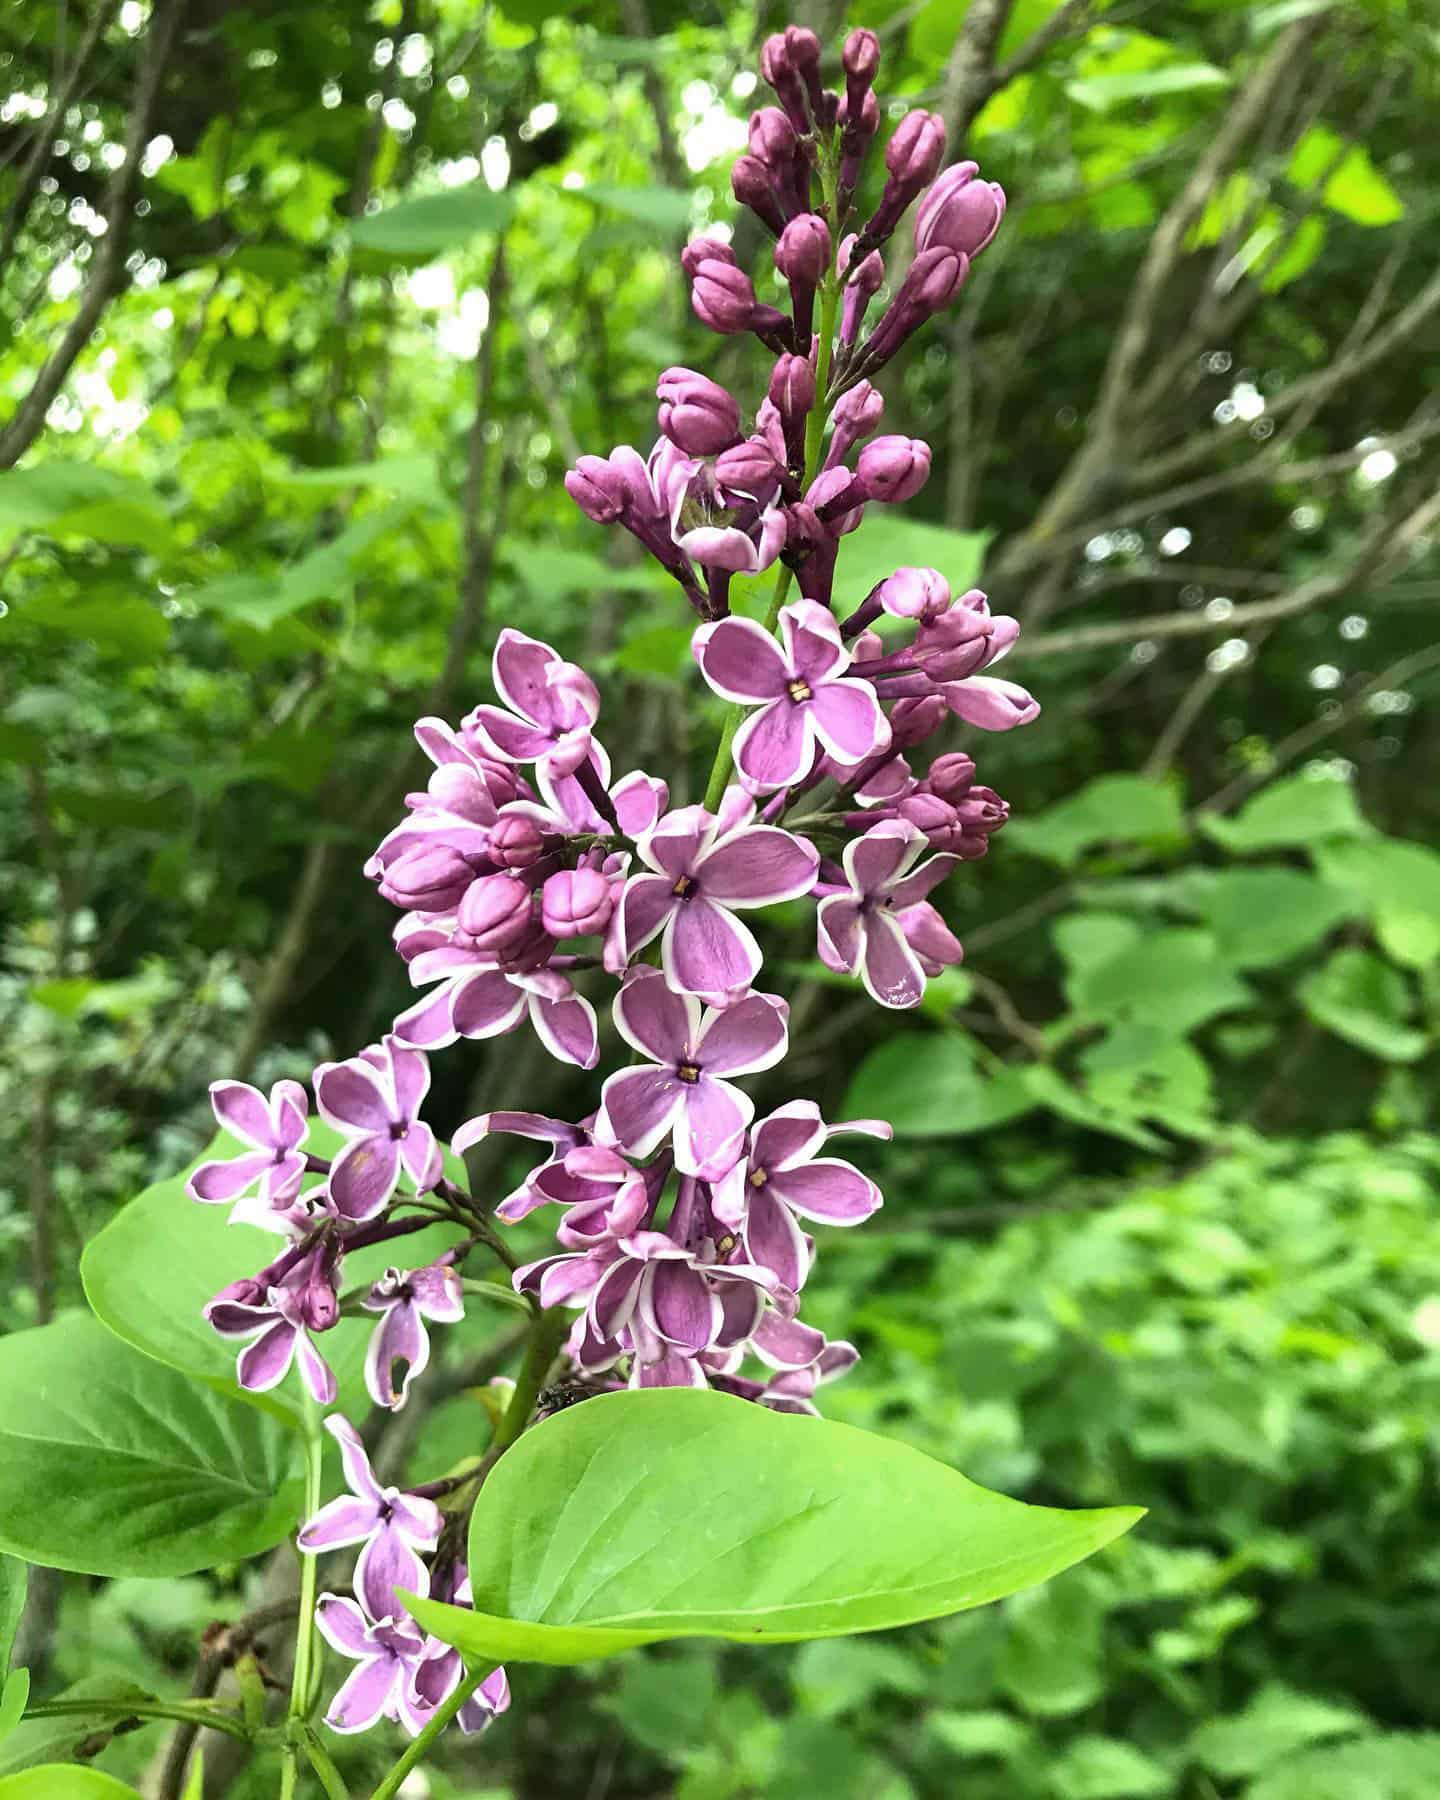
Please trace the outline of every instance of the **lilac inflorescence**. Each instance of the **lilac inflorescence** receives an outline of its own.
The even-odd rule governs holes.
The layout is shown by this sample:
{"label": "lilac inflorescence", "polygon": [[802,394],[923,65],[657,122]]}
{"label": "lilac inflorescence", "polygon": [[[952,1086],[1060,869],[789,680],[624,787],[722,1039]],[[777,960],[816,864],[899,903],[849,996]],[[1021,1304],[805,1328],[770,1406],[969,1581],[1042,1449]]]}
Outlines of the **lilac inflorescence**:
{"label": "lilac inflorescence", "polygon": [[[239,1148],[196,1168],[188,1192],[283,1240],[276,1258],[208,1303],[209,1323],[237,1343],[240,1384],[266,1391],[297,1367],[314,1400],[330,1408],[340,1392],[324,1340],[346,1318],[369,1323],[364,1383],[375,1407],[399,1410],[431,1358],[430,1328],[464,1317],[466,1259],[480,1246],[507,1261],[519,1306],[572,1315],[562,1359],[583,1391],[707,1386],[788,1413],[815,1412],[815,1393],[858,1357],[799,1317],[820,1227],[854,1228],[883,1203],[874,1181],[828,1147],[838,1133],[890,1136],[882,1120],[828,1125],[810,1100],[790,1100],[759,1120],[745,1082],[785,1058],[790,1009],[760,982],[765,956],[747,915],[788,901],[811,910],[820,960],[887,1008],[910,1008],[963,951],[930,896],[961,864],[981,858],[1009,812],[965,750],[938,741],[952,721],[987,732],[1027,724],[1039,711],[1029,692],[992,672],[1019,633],[978,588],[956,594],[941,570],[901,566],[865,593],[843,595],[842,542],[875,506],[902,505],[925,487],[932,457],[924,440],[880,432],[885,403],[874,379],[924,322],[953,301],[1002,224],[1006,196],[968,160],[944,168],[945,127],[934,113],[911,111],[891,133],[873,206],[860,200],[880,130],[878,39],[859,29],[842,46],[843,89],[827,90],[815,34],[793,26],[765,41],[760,67],[778,102],[754,113],[733,189],[773,239],[772,305],[717,230],[681,253],[697,317],[718,334],[756,336],[773,358],[752,414],[705,372],[677,365],[659,374],[657,443],[580,457],[565,486],[589,519],[629,531],[681,589],[698,620],[691,645],[702,681],[731,708],[724,745],[705,803],[672,807],[666,781],[639,769],[617,775],[603,740],[600,688],[552,647],[507,626],[493,651],[493,695],[457,724],[424,717],[414,734],[432,769],[364,870],[400,915],[393,938],[417,994],[377,1045],[313,1069],[309,1086],[280,1080],[267,1095],[233,1080],[213,1085],[214,1115]],[[352,1425],[331,1412],[350,1491],[324,1505],[299,1534],[306,1554],[358,1546],[352,1596],[323,1595],[319,1630],[354,1666],[326,1716],[342,1732],[390,1719],[418,1734],[462,1680],[460,1656],[413,1623],[399,1592],[470,1604],[462,1524],[489,1464],[481,1458],[425,1491],[382,1486]],[[538,1141],[545,1153],[512,1194],[485,1209],[451,1179],[424,1111],[431,1051],[527,1029],[563,1064],[596,1068],[606,990],[615,1029],[630,1051],[576,1123],[522,1110],[483,1112],[454,1133],[457,1157],[497,1132]],[[555,1217],[556,1251],[518,1268],[495,1230],[542,1212]],[[733,579],[773,570],[776,589],[766,623],[731,611]],[[501,1669],[457,1713],[461,1729],[478,1730],[510,1702]],[[913,206],[915,255],[888,286],[884,247]],[[406,1236],[450,1225],[449,1247],[406,1257]],[[357,1287],[343,1288],[347,1260],[384,1246]]]}

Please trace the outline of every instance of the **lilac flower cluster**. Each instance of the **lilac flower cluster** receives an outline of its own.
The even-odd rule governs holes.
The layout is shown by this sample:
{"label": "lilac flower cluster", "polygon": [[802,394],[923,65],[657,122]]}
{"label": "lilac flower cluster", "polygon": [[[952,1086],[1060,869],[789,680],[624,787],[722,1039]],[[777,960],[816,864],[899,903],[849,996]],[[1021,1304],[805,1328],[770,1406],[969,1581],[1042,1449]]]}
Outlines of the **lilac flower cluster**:
{"label": "lilac flower cluster", "polygon": [[[755,113],[733,188],[772,236],[784,307],[764,303],[719,234],[696,239],[682,254],[697,316],[717,333],[754,333],[775,360],[749,429],[738,400],[701,372],[672,367],[658,381],[660,438],[647,457],[627,446],[579,461],[565,485],[592,520],[625,527],[681,586],[699,619],[692,642],[700,677],[731,711],[705,803],[671,807],[667,782],[638,769],[615,777],[594,680],[550,646],[506,627],[493,653],[494,694],[456,725],[426,717],[414,729],[432,770],[365,869],[400,914],[393,938],[418,995],[379,1044],[312,1071],[314,1107],[337,1152],[319,1155],[305,1086],[281,1080],[268,1097],[235,1081],[211,1089],[216,1118],[242,1148],[193,1172],[189,1192],[285,1239],[279,1256],[208,1304],[210,1324],[239,1343],[238,1380],[259,1392],[298,1368],[315,1401],[333,1406],[338,1386],[320,1345],[342,1316],[376,1315],[364,1375],[375,1405],[397,1410],[430,1358],[428,1326],[464,1316],[463,1263],[477,1248],[500,1255],[538,1330],[561,1317],[565,1364],[584,1389],[705,1386],[797,1414],[858,1355],[799,1318],[819,1226],[855,1227],[882,1204],[876,1184],[828,1145],[841,1132],[889,1137],[883,1121],[828,1124],[812,1101],[792,1099],[760,1119],[743,1082],[786,1056],[790,1010],[761,980],[765,955],[744,914],[790,900],[812,908],[819,958],[889,1008],[911,1007],[963,950],[929,896],[961,863],[982,857],[1009,812],[962,750],[919,755],[948,723],[1005,731],[1037,716],[1029,693],[988,671],[1013,646],[1019,627],[930,568],[900,567],[866,594],[840,601],[840,539],[862,527],[869,506],[902,503],[925,485],[931,452],[919,439],[876,435],[884,406],[873,379],[926,319],[953,300],[1004,217],[1004,194],[966,161],[942,170],[946,133],[935,114],[910,112],[888,141],[882,193],[867,217],[857,205],[878,123],[876,38],[857,30],[844,42],[842,93],[821,86],[819,40],[795,27],[766,41],[761,69],[780,103]],[[495,1451],[431,1489],[404,1493],[378,1485],[354,1428],[332,1413],[350,1489],[303,1526],[306,1553],[360,1545],[351,1597],[323,1596],[319,1629],[356,1667],[330,1707],[336,1730],[358,1730],[387,1717],[418,1733],[460,1681],[460,1659],[411,1623],[396,1588],[469,1603],[466,1573],[453,1548],[491,1460],[531,1419],[537,1394],[521,1385]],[[551,1056],[588,1070],[600,1060],[595,996],[608,988],[615,1027],[634,1056],[603,1079],[594,1109],[576,1123],[522,1110],[480,1114],[453,1134],[457,1156],[496,1132],[540,1141],[546,1156],[491,1210],[450,1179],[423,1111],[432,1050],[531,1027]],[[454,1226],[456,1241],[438,1258],[343,1291],[346,1258],[439,1222]],[[494,1228],[558,1207],[555,1252],[518,1268]],[[767,622],[731,612],[732,581],[777,567]],[[914,205],[914,257],[888,295],[883,249]],[[458,1714],[473,1730],[509,1703],[502,1670]]]}

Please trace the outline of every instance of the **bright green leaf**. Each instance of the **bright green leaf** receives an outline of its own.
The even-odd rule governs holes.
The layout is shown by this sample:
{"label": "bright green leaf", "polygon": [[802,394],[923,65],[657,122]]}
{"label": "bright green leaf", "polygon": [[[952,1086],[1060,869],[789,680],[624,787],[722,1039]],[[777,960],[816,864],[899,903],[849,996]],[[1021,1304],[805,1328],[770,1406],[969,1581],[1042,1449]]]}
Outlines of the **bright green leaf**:
{"label": "bright green leaf", "polygon": [[604,209],[615,212],[660,232],[684,232],[689,226],[693,204],[690,194],[682,190],[659,186],[627,187],[608,185],[593,185],[573,192]]}
{"label": "bright green leaf", "polygon": [[1398,195],[1373,164],[1364,146],[1348,144],[1329,127],[1312,126],[1297,144],[1288,169],[1289,178],[1299,189],[1310,190],[1323,182],[1322,198],[1326,206],[1362,225],[1372,227],[1388,225],[1404,215],[1404,207]]}
{"label": "bright green leaf", "polygon": [[2,1682],[9,1668],[14,1643],[24,1611],[28,1581],[28,1569],[24,1560],[0,1553],[0,1682]]}
{"label": "bright green leaf", "polygon": [[0,1487],[0,1546],[42,1565],[105,1575],[176,1575],[247,1557],[273,1546],[293,1530],[302,1499],[297,1436],[267,1413],[230,1400],[128,1348],[91,1318],[75,1315],[0,1339],[0,1460],[25,1476]]}
{"label": "bright green leaf", "polygon": [[1194,1732],[1189,1744],[1189,1756],[1217,1775],[1231,1780],[1256,1776],[1307,1746],[1365,1729],[1365,1717],[1352,1709],[1295,1690],[1276,1682],[1263,1686],[1241,1712],[1207,1721]]}
{"label": "bright green leaf", "polygon": [[1286,1760],[1247,1790],[1247,1800],[1431,1800],[1440,1789],[1440,1733],[1396,1734],[1365,1736],[1343,1746],[1313,1748]]}
{"label": "bright green leaf", "polygon": [[1077,103],[1091,111],[1104,112],[1132,100],[1147,100],[1166,95],[1227,86],[1231,78],[1225,71],[1211,64],[1200,62],[1176,62],[1149,69],[1095,76],[1066,83],[1066,92]]}
{"label": "bright green leaf", "polygon": [[1074,1740],[1052,1767],[1050,1778],[1057,1800],[1146,1800],[1174,1793],[1172,1776],[1163,1765],[1123,1740],[1095,1735],[1083,1735]]}
{"label": "bright green leaf", "polygon": [[1382,946],[1393,959],[1415,969],[1426,967],[1440,959],[1440,855],[1425,845],[1390,839],[1375,839],[1365,842],[1322,845],[1316,852],[1317,865],[1324,880],[1351,893],[1373,921]]}
{"label": "bright green leaf", "polygon": [[500,231],[508,222],[514,210],[514,194],[493,192],[480,181],[410,199],[355,221],[350,230],[355,246],[389,257],[405,259],[436,257],[467,242],[479,233]]}
{"label": "bright green leaf", "polygon": [[136,1790],[99,1770],[83,1768],[72,1764],[53,1764],[26,1770],[0,1779],[0,1800],[140,1800]]}
{"label": "bright green leaf", "polygon": [[984,1130],[1033,1109],[1034,1103],[1013,1071],[987,1076],[976,1068],[969,1040],[959,1034],[927,1035],[906,1032],[884,1042],[866,1056],[849,1087],[842,1109],[847,1116],[882,1117],[890,1122],[897,1137],[954,1137]]}
{"label": "bright green leaf", "polygon": [[1339,890],[1302,871],[1283,868],[1229,869],[1218,873],[1201,903],[1201,917],[1214,934],[1219,952],[1225,963],[1244,969],[1274,966],[1312,946],[1353,912],[1353,903]]}
{"label": "bright green leaf", "polygon": [[167,549],[174,541],[170,520],[152,490],[140,480],[95,465],[52,458],[23,468],[0,471],[0,543],[23,531],[43,531],[55,537],[70,534],[153,550]]}
{"label": "bright green leaf", "polygon": [[648,1642],[697,1635],[771,1644],[882,1629],[974,1607],[1045,1580],[1124,1533],[1141,1515],[1130,1507],[1071,1513],[1025,1506],[988,1491],[906,1445],[832,1422],[783,1416],[715,1392],[673,1389],[605,1395],[563,1412],[528,1434],[495,1466],[470,1523],[469,1562],[476,1612],[411,1598],[405,1603],[425,1627],[460,1648],[470,1661],[580,1662]]}
{"label": "bright green leaf", "polygon": [[1308,848],[1325,838],[1362,836],[1369,830],[1358,809],[1353,789],[1348,782],[1331,778],[1297,776],[1262,789],[1234,818],[1202,813],[1199,820],[1204,832],[1226,849],[1239,854],[1274,848]]}
{"label": "bright green leaf", "polygon": [[1007,832],[1007,842],[1064,866],[1072,866],[1086,849],[1109,843],[1167,844],[1182,838],[1185,829],[1179,797],[1174,787],[1133,775],[1113,774],[1098,777],[1065,799],[1044,810],[1013,821]]}
{"label": "bright green leaf", "polygon": [[1300,985],[1299,993],[1307,1012],[1319,1024],[1362,1049],[1387,1061],[1410,1062],[1425,1053],[1430,1041],[1427,1034],[1410,1026],[1414,1002],[1404,975],[1368,951],[1349,946],[1336,952],[1322,968],[1314,972]]}
{"label": "bright green leaf", "polygon": [[22,1719],[29,1698],[31,1682],[28,1669],[20,1668],[6,1676],[0,1672],[0,1744],[4,1743],[11,1735]]}

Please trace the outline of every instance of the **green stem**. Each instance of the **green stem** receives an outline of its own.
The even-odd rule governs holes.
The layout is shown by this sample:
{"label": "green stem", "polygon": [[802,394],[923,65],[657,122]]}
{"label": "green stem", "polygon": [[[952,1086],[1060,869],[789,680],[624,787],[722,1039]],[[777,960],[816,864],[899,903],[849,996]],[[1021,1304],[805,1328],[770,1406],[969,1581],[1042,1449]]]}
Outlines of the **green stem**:
{"label": "green stem", "polygon": [[307,1724],[302,1724],[296,1728],[301,1745],[320,1784],[329,1800],[350,1800],[349,1791],[343,1778],[312,1728]]}
{"label": "green stem", "polygon": [[509,1404],[501,1418],[481,1466],[481,1478],[501,1455],[519,1438],[529,1421],[549,1369],[573,1321],[573,1315],[557,1307],[540,1312],[532,1325],[529,1340]]}
{"label": "green stem", "polygon": [[25,1718],[105,1717],[167,1719],[216,1730],[246,1741],[252,1736],[244,1723],[232,1714],[193,1703],[153,1701],[56,1700],[27,1707]]}
{"label": "green stem", "polygon": [[392,1800],[398,1793],[407,1775],[423,1760],[438,1737],[494,1669],[482,1668],[479,1672],[467,1675],[445,1703],[440,1707],[372,1794],[371,1800]]}
{"label": "green stem", "polygon": [[[311,1702],[318,1558],[302,1552],[299,1608],[293,1669],[287,1716],[293,1725],[303,1724]],[[305,1495],[303,1519],[311,1519],[320,1508],[322,1482],[322,1443],[319,1424],[319,1409],[307,1393],[305,1419]],[[280,1800],[293,1800],[298,1779],[300,1745],[293,1734],[286,1741],[281,1773]]]}

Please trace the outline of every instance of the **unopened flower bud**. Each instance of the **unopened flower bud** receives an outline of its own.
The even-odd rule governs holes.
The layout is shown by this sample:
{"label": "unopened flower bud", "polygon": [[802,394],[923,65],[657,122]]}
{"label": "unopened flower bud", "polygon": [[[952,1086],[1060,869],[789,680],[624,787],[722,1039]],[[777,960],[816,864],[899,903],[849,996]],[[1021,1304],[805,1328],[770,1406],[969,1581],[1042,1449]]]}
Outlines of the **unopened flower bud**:
{"label": "unopened flower bud", "polygon": [[842,463],[855,443],[871,435],[878,426],[884,411],[884,398],[869,381],[862,381],[842,395],[833,412],[833,435],[824,465],[828,470]]}
{"label": "unopened flower bud", "polygon": [[868,86],[874,82],[880,64],[880,41],[872,30],[857,28],[847,36],[842,52],[842,63],[850,87]]}
{"label": "unopened flower bud", "polygon": [[702,261],[711,260],[734,265],[737,260],[728,242],[716,237],[703,236],[690,241],[681,252],[681,261],[684,272],[692,279]]}
{"label": "unopened flower bud", "polygon": [[994,790],[984,786],[976,786],[954,803],[957,816],[968,833],[977,832],[988,834],[1002,828],[1010,816],[1010,806]]}
{"label": "unopened flower bud", "polygon": [[821,45],[816,33],[808,28],[793,25],[786,28],[784,36],[788,61],[803,83],[814,123],[823,130],[833,123],[833,99],[822,90],[819,76]]}
{"label": "unopened flower bud", "polygon": [[898,815],[923,832],[934,846],[949,847],[948,840],[957,833],[958,821],[955,808],[948,802],[931,793],[917,793],[903,797],[897,804]]}
{"label": "unopened flower bud", "polygon": [[749,208],[777,238],[785,228],[787,213],[780,197],[775,171],[755,155],[741,155],[734,164],[731,173],[732,191],[737,202]]}
{"label": "unopened flower bud", "polygon": [[521,814],[501,816],[491,831],[489,839],[490,858],[504,869],[522,869],[532,866],[545,852],[545,838],[540,826],[532,819]]}
{"label": "unopened flower bud", "polygon": [[883,283],[885,274],[883,260],[878,251],[872,251],[860,260],[852,275],[850,266],[857,240],[853,233],[841,242],[838,265],[844,283],[840,340],[848,346],[855,342],[871,298]]}
{"label": "unopened flower bud", "polygon": [[379,891],[383,897],[402,908],[428,912],[441,912],[456,906],[475,877],[475,872],[464,856],[447,844],[438,843],[418,846],[401,854],[385,870],[379,882]]}
{"label": "unopened flower bud", "polygon": [[311,1331],[322,1332],[333,1327],[339,1320],[339,1301],[329,1276],[317,1270],[300,1290],[298,1297],[298,1311],[306,1327]]}
{"label": "unopened flower bud", "polygon": [[809,129],[805,96],[805,86],[791,58],[787,42],[787,34],[777,32],[765,40],[760,53],[760,71],[763,78],[774,90],[792,124],[802,134]]}
{"label": "unopened flower bud", "polygon": [[720,488],[727,494],[763,502],[771,496],[781,480],[784,471],[768,443],[761,436],[753,436],[724,451],[717,457],[714,467],[715,478]]}
{"label": "unopened flower bud", "polygon": [[808,357],[786,352],[776,361],[769,383],[767,397],[785,421],[808,414],[814,407],[816,396],[814,371]]}
{"label": "unopened flower bud", "polygon": [[755,317],[758,305],[754,289],[749,277],[732,264],[721,263],[716,259],[705,259],[695,270],[692,281],[692,307],[703,324],[720,334],[735,335],[749,330]]}
{"label": "unopened flower bud", "polygon": [[926,784],[930,790],[953,804],[969,791],[973,783],[976,767],[973,758],[959,751],[940,755],[931,765],[926,777]]}
{"label": "unopened flower bud", "polygon": [[784,111],[775,107],[764,107],[752,114],[748,129],[748,142],[751,155],[774,172],[784,171],[797,153],[799,141],[796,131]]}
{"label": "unopened flower bud", "polygon": [[892,743],[904,749],[920,743],[933,734],[947,718],[948,712],[943,698],[938,693],[901,699],[894,706],[890,716]]}
{"label": "unopened flower bud", "polygon": [[474,950],[501,954],[521,942],[531,929],[533,921],[532,891],[519,879],[510,874],[497,874],[476,880],[462,899],[458,912],[458,925]]}
{"label": "unopened flower bud", "polygon": [[575,468],[567,472],[564,478],[565,489],[575,503],[592,521],[602,524],[614,523],[622,519],[630,505],[629,487],[621,473],[605,458],[593,455],[582,455]]}
{"label": "unopened flower bud", "polygon": [[825,530],[812,507],[801,500],[784,508],[786,529],[782,559],[788,566],[796,567],[825,541]]}
{"label": "unopened flower bud", "polygon": [[879,594],[881,607],[893,616],[909,619],[928,620],[939,617],[951,604],[951,588],[941,572],[932,567],[906,567],[898,569],[880,585]]}
{"label": "unopened flower bud", "polygon": [[660,431],[688,456],[705,456],[717,453],[734,444],[739,435],[740,413],[738,403],[726,389],[702,374],[677,366],[663,372],[656,387],[659,404],[658,420]]}
{"label": "unopened flower bud", "polygon": [[935,179],[943,158],[946,139],[945,125],[939,115],[918,109],[905,114],[886,147],[885,162],[892,178],[915,193]]}
{"label": "unopened flower bud", "polygon": [[613,912],[614,901],[611,883],[599,870],[581,868],[557,872],[546,880],[541,892],[541,914],[545,930],[556,939],[593,935],[604,931]]}
{"label": "unopened flower bud", "polygon": [[812,212],[799,215],[786,226],[775,248],[775,263],[780,272],[792,285],[815,289],[831,267],[832,243],[828,227],[819,215]]}
{"label": "unopened flower bud", "polygon": [[967,160],[944,171],[921,200],[914,223],[914,239],[917,252],[935,248],[949,248],[973,259],[991,243],[1003,218],[1006,203],[1003,189],[996,183],[975,180],[979,165]]}
{"label": "unopened flower bud", "polygon": [[896,435],[887,435],[873,440],[861,451],[857,465],[857,477],[870,498],[890,503],[898,503],[910,499],[922,489],[929,476],[931,459],[930,447],[922,440]]}
{"label": "unopened flower bud", "polygon": [[850,646],[853,661],[862,664],[885,656],[885,644],[879,633],[871,629],[866,629],[856,635]]}

